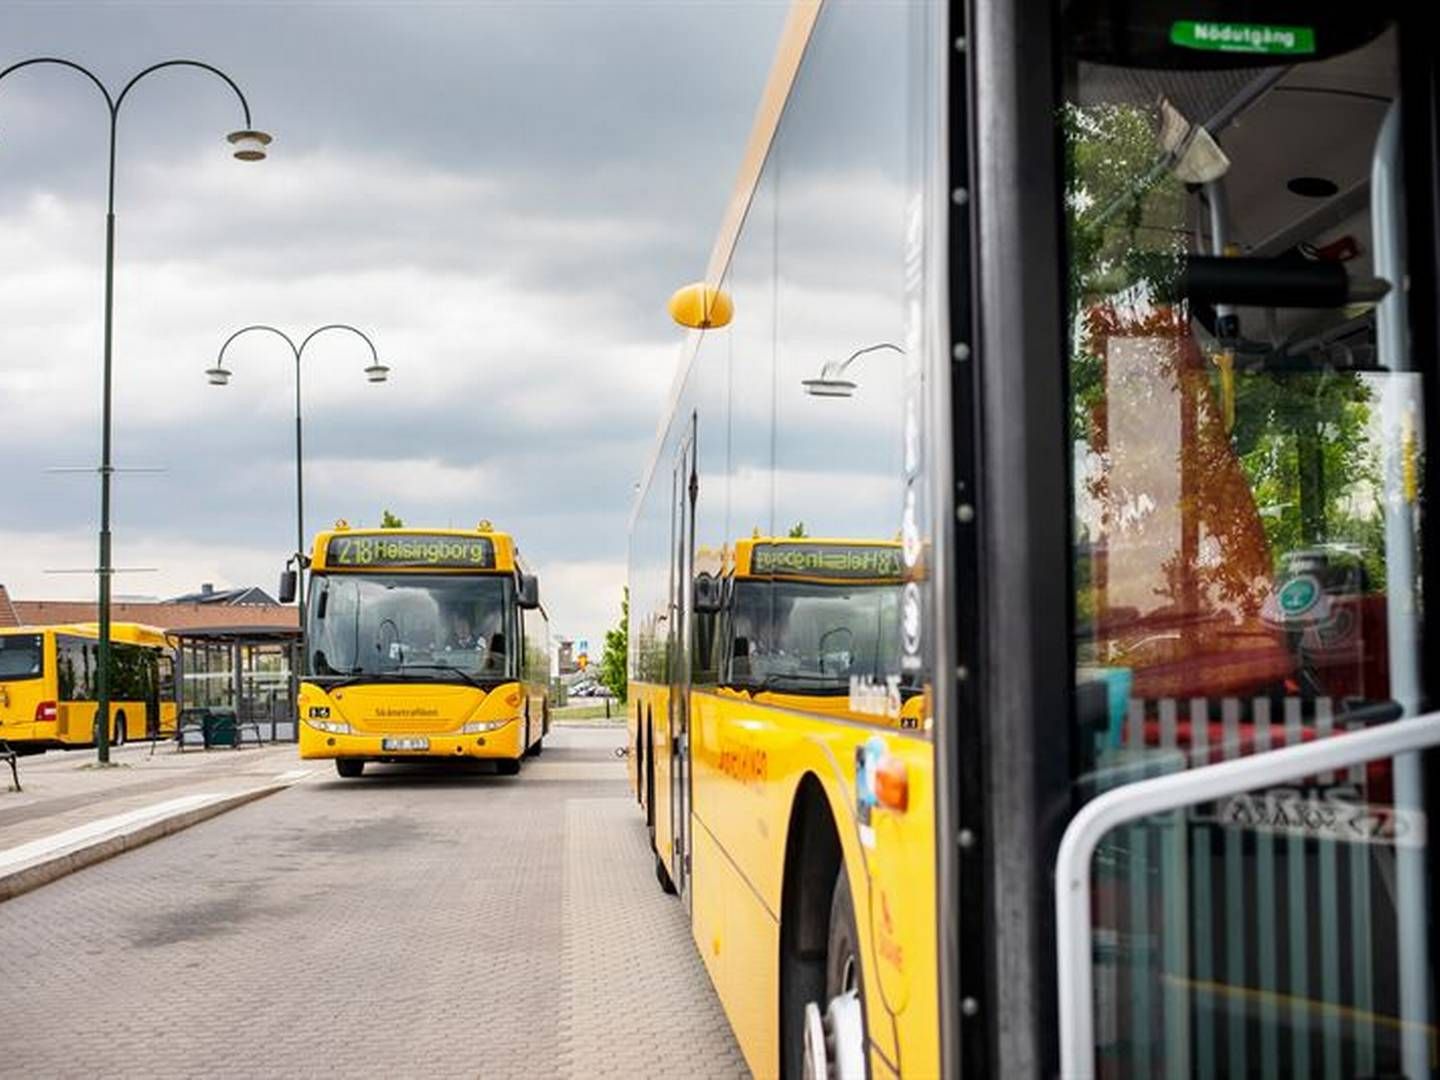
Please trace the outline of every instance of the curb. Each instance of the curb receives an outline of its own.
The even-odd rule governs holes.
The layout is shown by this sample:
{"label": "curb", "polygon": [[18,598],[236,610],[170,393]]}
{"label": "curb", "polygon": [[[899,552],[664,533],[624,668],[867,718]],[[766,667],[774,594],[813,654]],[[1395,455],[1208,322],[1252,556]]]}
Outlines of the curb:
{"label": "curb", "polygon": [[210,801],[99,838],[22,865],[12,870],[0,870],[0,903],[37,888],[82,869],[185,829],[248,803],[287,789],[291,782],[270,784],[229,795],[215,797]]}

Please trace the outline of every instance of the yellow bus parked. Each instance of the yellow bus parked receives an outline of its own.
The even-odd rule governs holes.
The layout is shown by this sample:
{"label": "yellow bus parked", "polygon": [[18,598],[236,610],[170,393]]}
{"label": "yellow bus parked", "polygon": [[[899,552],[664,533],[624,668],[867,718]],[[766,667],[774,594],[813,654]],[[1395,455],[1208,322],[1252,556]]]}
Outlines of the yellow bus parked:
{"label": "yellow bus parked", "polygon": [[[97,735],[98,626],[89,624],[0,629],[0,737],[19,752],[94,745]],[[110,742],[118,746],[131,739],[169,737],[175,733],[177,712],[174,675],[175,643],[159,628],[131,623],[111,624],[111,663]]]}
{"label": "yellow bus parked", "polygon": [[367,761],[467,758],[494,759],[502,773],[517,773],[524,757],[539,755],[550,723],[548,622],[539,602],[537,578],[526,571],[511,537],[483,523],[476,529],[352,529],[342,523],[318,535],[313,550],[305,639],[305,664],[299,694],[301,758],[334,760],[340,777],[360,777]]}

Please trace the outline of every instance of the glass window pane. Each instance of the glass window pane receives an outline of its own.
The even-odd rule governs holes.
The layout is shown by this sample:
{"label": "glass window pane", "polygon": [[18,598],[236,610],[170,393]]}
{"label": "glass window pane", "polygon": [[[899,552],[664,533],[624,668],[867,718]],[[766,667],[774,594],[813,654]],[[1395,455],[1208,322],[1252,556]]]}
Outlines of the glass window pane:
{"label": "glass window pane", "polygon": [[[1417,623],[1421,380],[1405,346],[1396,38],[1379,17],[1360,14],[1314,30],[1317,48],[1281,59],[1214,51],[1179,32],[1162,42],[1135,18],[1095,19],[1105,3],[1075,7],[1064,37],[1065,96],[1058,119],[1065,140],[1075,602],[1078,799],[1140,778],[1287,746],[1415,713],[1421,698]],[[1403,758],[1181,812],[1114,832],[1095,861],[1102,1070],[1112,1075],[1349,1075],[1415,1071],[1412,1038],[1433,1039],[1428,1005],[1402,994],[1411,958],[1426,956],[1423,882],[1404,870],[1420,864],[1424,819]],[[1378,821],[1416,830],[1392,836]]]}

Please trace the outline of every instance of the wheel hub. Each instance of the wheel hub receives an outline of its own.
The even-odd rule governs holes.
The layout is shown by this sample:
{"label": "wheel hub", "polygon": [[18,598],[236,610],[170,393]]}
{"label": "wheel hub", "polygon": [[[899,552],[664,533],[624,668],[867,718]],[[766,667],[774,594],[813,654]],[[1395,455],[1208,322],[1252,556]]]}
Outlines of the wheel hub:
{"label": "wheel hub", "polygon": [[855,989],[848,989],[843,993],[831,999],[822,1018],[817,1002],[807,1004],[804,1016],[804,1058],[802,1075],[807,1080],[866,1080],[863,1018],[858,994]]}

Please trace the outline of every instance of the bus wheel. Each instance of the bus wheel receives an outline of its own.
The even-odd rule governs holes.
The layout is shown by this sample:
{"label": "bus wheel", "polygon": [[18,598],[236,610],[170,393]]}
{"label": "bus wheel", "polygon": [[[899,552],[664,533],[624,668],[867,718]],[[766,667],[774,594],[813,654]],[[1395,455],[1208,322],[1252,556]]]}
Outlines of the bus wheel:
{"label": "bus wheel", "polygon": [[497,771],[499,775],[513,776],[518,774],[521,770],[521,759],[499,759],[497,762]]}
{"label": "bus wheel", "polygon": [[670,874],[658,852],[654,854],[656,878],[663,892],[672,895],[677,893],[676,887]]}
{"label": "bus wheel", "polygon": [[365,763],[363,759],[343,758],[335,758],[336,771],[341,778],[352,779],[362,777]]}
{"label": "bus wheel", "polygon": [[111,741],[114,746],[118,747],[124,745],[126,741],[127,729],[127,721],[124,712],[122,711],[117,714],[115,724],[114,735]]}
{"label": "bus wheel", "polygon": [[852,896],[847,872],[842,864],[832,896],[826,956],[825,1010],[822,1017],[820,1006],[812,1001],[806,1005],[804,1020],[804,1076],[809,1080],[863,1080],[866,1074],[865,1065],[867,1040],[863,1007],[860,959]]}
{"label": "bus wheel", "polygon": [[539,757],[543,751],[543,735],[529,746],[525,752],[525,756],[530,757]]}

